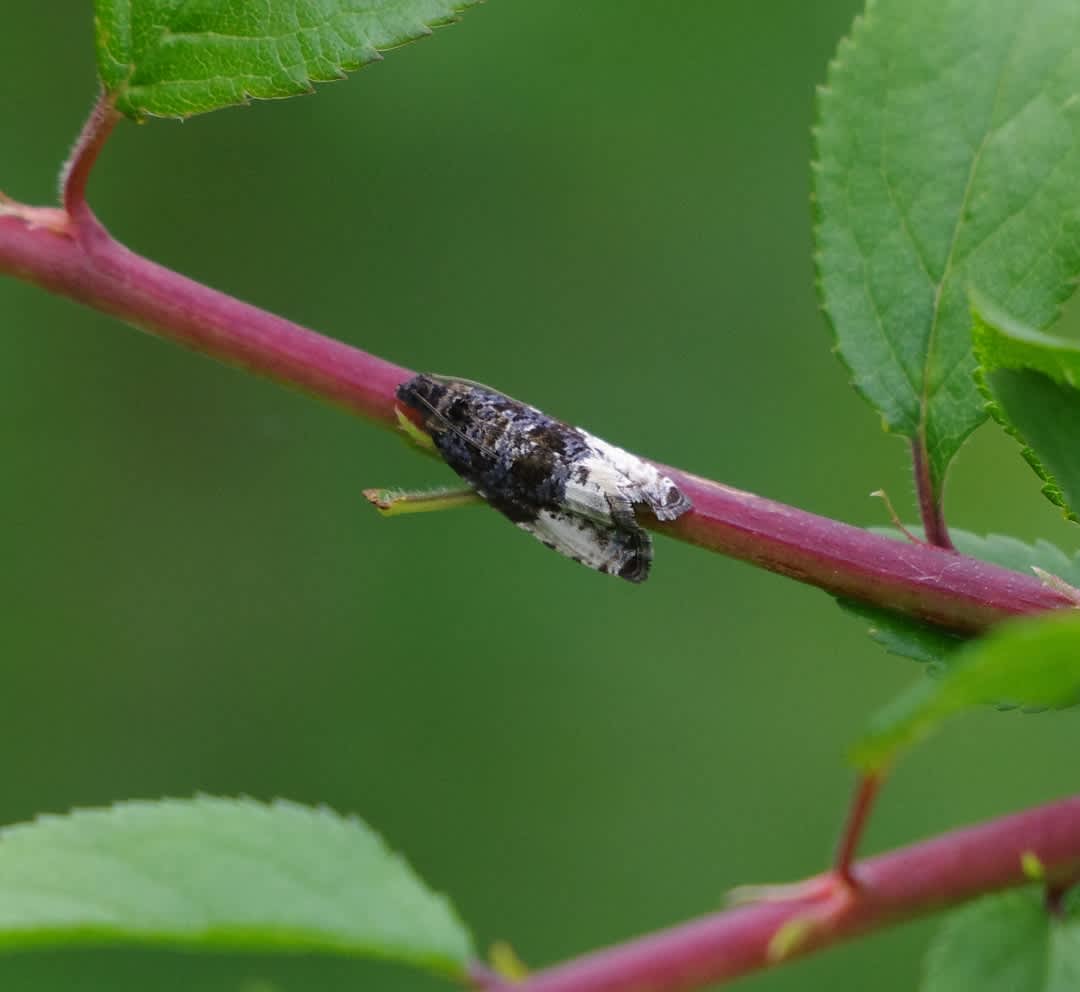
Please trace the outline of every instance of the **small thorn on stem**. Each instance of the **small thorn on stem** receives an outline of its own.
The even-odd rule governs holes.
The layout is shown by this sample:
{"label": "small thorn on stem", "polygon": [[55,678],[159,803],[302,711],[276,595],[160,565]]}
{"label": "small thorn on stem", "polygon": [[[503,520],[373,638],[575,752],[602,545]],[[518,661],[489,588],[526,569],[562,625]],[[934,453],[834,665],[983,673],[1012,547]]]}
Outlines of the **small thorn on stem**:
{"label": "small thorn on stem", "polygon": [[473,489],[463,488],[444,488],[420,491],[410,491],[372,488],[363,490],[364,497],[384,516],[395,516],[407,514],[438,511],[479,504],[484,501]]}
{"label": "small thorn on stem", "polygon": [[0,217],[8,216],[18,218],[25,222],[31,230],[44,229],[62,235],[70,234],[70,222],[68,214],[63,209],[52,207],[34,207],[15,201],[0,191]]}
{"label": "small thorn on stem", "polygon": [[823,874],[791,883],[749,884],[735,887],[728,891],[724,903],[727,907],[732,908],[759,903],[785,903],[804,902],[809,904],[826,902],[833,898],[839,889],[848,890],[847,886],[832,870]]}
{"label": "small thorn on stem", "polygon": [[884,489],[879,489],[870,493],[871,497],[880,498],[884,503],[891,521],[895,527],[913,543],[924,546],[926,546],[926,542],[911,532],[901,521],[888,495]]}
{"label": "small thorn on stem", "polygon": [[1042,862],[1034,851],[1024,851],[1021,856],[1021,864],[1025,877],[1032,881],[1041,882],[1046,882],[1046,874],[1045,867]]}
{"label": "small thorn on stem", "polygon": [[837,880],[835,876],[831,876],[837,883],[829,896],[803,913],[794,916],[777,929],[767,945],[767,957],[770,962],[778,963],[789,958],[800,951],[809,940],[819,934],[826,933],[840,922],[859,903],[859,894]]}
{"label": "small thorn on stem", "polygon": [[775,931],[768,943],[767,958],[774,963],[787,959],[802,949],[806,942],[816,935],[827,931],[860,904],[862,891],[852,886],[847,878],[833,870],[799,882],[776,885],[754,885],[738,887],[729,893],[727,904],[732,907],[754,903],[797,903],[805,905],[805,910],[796,912]]}
{"label": "small thorn on stem", "polygon": [[1037,566],[1030,566],[1033,573],[1042,581],[1043,585],[1059,593],[1075,605],[1080,607],[1080,590],[1066,582],[1058,576],[1048,572]]}
{"label": "small thorn on stem", "polygon": [[510,982],[517,982],[524,981],[529,975],[529,970],[508,942],[499,940],[493,943],[490,948],[488,957],[494,974]]}

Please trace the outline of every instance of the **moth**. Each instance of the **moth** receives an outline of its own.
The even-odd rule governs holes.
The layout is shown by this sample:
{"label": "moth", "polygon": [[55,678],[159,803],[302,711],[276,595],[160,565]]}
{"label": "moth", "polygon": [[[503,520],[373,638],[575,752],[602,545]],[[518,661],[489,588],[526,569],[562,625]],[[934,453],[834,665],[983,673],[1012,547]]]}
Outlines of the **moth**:
{"label": "moth", "polygon": [[485,501],[550,548],[590,568],[637,583],[647,579],[652,561],[652,541],[635,516],[636,507],[645,507],[661,521],[675,520],[691,508],[691,502],[674,483],[649,463],[582,430],[555,419],[537,409],[483,385],[462,379],[421,373],[397,387],[399,402],[418,416],[421,429],[447,463]]}

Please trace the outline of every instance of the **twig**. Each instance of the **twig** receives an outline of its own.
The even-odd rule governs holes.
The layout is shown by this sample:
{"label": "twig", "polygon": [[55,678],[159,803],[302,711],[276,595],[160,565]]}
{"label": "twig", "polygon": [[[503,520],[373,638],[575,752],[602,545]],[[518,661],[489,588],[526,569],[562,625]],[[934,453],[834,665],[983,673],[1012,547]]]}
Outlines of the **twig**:
{"label": "twig", "polygon": [[[802,954],[866,931],[1025,880],[1022,859],[1037,857],[1052,882],[1080,871],[1080,799],[1072,799],[945,836],[851,866],[855,846],[878,784],[867,778],[858,788],[833,872],[810,880],[804,891],[827,891],[837,878],[855,884],[859,892],[827,926],[798,927],[800,919],[814,919],[817,900],[807,897],[752,905],[722,913],[538,973],[518,987],[528,992],[601,992],[648,987],[653,992],[673,992],[728,978],[776,963],[777,936],[785,926],[798,937],[781,945],[785,955]],[[0,202],[0,270],[210,356],[305,391],[391,428],[397,425],[396,387],[414,373],[206,287],[128,251],[107,233],[86,204],[85,191],[93,165],[119,117],[104,96],[99,99],[61,176],[64,211]],[[654,529],[820,587],[835,595],[881,606],[959,631],[976,632],[1009,617],[1072,605],[1070,597],[1025,575],[952,553],[939,502],[933,492],[924,447],[914,446],[916,481],[928,540],[937,547],[906,545],[661,465],[695,504],[691,513]],[[471,973],[474,984],[495,988],[500,980],[479,964]]]}
{"label": "twig", "polygon": [[113,107],[102,89],[60,174],[60,200],[68,215],[77,220],[84,211],[89,212],[85,195],[90,174],[100,152],[121,116]]}
{"label": "twig", "polygon": [[[0,274],[9,274],[85,304],[199,352],[307,392],[388,427],[398,426],[395,388],[415,373],[230,297],[134,254],[112,238],[85,204],[84,193],[91,170],[118,117],[106,99],[99,98],[63,175],[63,196],[70,215],[67,229],[40,226],[16,205],[0,209]],[[661,465],[692,500],[695,508],[672,523],[650,522],[659,531],[819,587],[832,594],[886,608],[961,632],[978,632],[1006,618],[1072,605],[1067,597],[1031,577],[932,547],[907,545]],[[920,478],[930,479],[923,460]]]}
{"label": "twig", "polygon": [[853,864],[859,844],[883,781],[883,774],[861,774],[857,780],[834,860],[833,871],[843,883],[852,889],[859,889],[859,882],[854,875]]}
{"label": "twig", "polygon": [[[95,238],[90,251],[75,237],[32,226],[19,217],[0,215],[0,272],[13,275],[202,353],[301,390],[393,429],[397,427],[395,388],[415,373],[223,294],[132,253],[110,237]],[[673,523],[648,523],[658,531],[817,586],[830,593],[894,610],[960,632],[977,632],[1006,618],[1072,605],[1067,598],[1032,577],[931,547],[905,544],[662,465],[694,503],[694,509]]]}
{"label": "twig", "polygon": [[912,451],[913,467],[916,490],[927,542],[932,545],[951,551],[955,549],[948,532],[944,517],[941,495],[934,487],[924,438],[920,432],[920,436],[912,440]]}
{"label": "twig", "polygon": [[[1037,856],[1051,879],[1072,879],[1080,866],[1080,796],[945,834],[859,863],[855,868],[861,896],[851,902],[847,911],[830,919],[828,927],[809,926],[802,931],[802,939],[787,947],[786,961],[903,920],[912,919],[998,890],[1029,883],[1021,861],[1026,854]],[[728,910],[538,971],[514,988],[516,992],[624,992],[628,989],[648,989],[652,992],[678,992],[724,981],[779,963],[769,952],[775,935],[783,928],[802,919],[813,919],[817,899],[806,898],[783,901],[765,901]],[[815,881],[827,882],[830,876],[819,876]]]}

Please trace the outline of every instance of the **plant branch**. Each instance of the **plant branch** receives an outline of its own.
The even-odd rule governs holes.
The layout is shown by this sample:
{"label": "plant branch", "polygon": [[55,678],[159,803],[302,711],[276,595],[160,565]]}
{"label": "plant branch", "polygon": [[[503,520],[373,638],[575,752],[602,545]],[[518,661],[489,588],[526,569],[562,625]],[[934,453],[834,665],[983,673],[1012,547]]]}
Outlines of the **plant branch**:
{"label": "plant branch", "polygon": [[860,773],[855,786],[834,858],[833,871],[850,890],[858,888],[859,883],[855,876],[853,866],[858,847],[883,782],[883,773]]}
{"label": "plant branch", "polygon": [[89,213],[85,193],[90,174],[101,150],[121,116],[113,107],[103,88],[74,146],[71,154],[61,170],[60,181],[61,203],[69,217],[77,217],[84,212]]}
{"label": "plant branch", "polygon": [[[541,971],[513,987],[514,992],[624,992],[628,989],[647,989],[651,992],[678,992],[729,980],[838,943],[847,939],[967,901],[978,896],[1031,882],[1021,861],[1036,856],[1050,881],[1073,879],[1080,866],[1080,795],[1064,800],[949,833],[860,862],[856,867],[859,888],[843,912],[823,917],[815,913],[822,900],[809,897],[753,903],[717,913],[624,944],[597,951]],[[799,935],[777,957],[775,939],[784,927]],[[829,874],[806,881],[804,891],[829,891]],[[478,973],[474,978],[486,988],[511,988]]]}
{"label": "plant branch", "polygon": [[[1049,893],[1058,894],[1080,871],[1080,797],[962,830],[851,866],[855,846],[880,782],[863,778],[857,789],[833,870],[794,888],[799,895],[730,910],[542,971],[524,982],[523,992],[614,992],[628,987],[673,992],[723,980],[777,963],[779,947],[784,958],[804,954],[861,933],[1027,880],[1021,859],[1034,856],[1045,869]],[[104,94],[98,100],[61,174],[62,210],[20,205],[0,196],[0,270],[204,354],[306,392],[390,428],[397,426],[396,388],[415,373],[223,294],[134,254],[112,238],[91,211],[84,196],[93,165],[119,117]],[[694,508],[675,522],[649,524],[661,532],[819,587],[832,594],[865,602],[962,632],[975,633],[1010,617],[1076,605],[1072,597],[1031,577],[954,553],[931,480],[925,448],[913,446],[917,490],[929,545],[901,543],[661,465],[691,499]],[[501,987],[501,978],[477,965],[473,984],[487,988]],[[822,895],[842,885],[846,895],[825,915]],[[778,943],[780,931],[793,937]]]}
{"label": "plant branch", "polygon": [[932,545],[951,551],[955,549],[948,532],[940,493],[935,491],[932,479],[928,454],[924,439],[921,435],[912,440],[912,455],[915,484],[921,517],[927,542]]}
{"label": "plant branch", "polygon": [[[7,273],[117,317],[137,327],[227,363],[244,368],[309,393],[390,427],[395,426],[394,388],[412,372],[211,289],[130,252],[112,238],[95,241],[87,248],[76,235],[29,224],[17,216],[0,216],[0,273]],[[82,226],[82,218],[72,218],[71,229]]]}
{"label": "plant branch", "polygon": [[[70,217],[66,230],[38,225],[24,217],[42,208],[0,207],[0,274],[10,274],[202,353],[301,390],[392,428],[397,425],[395,388],[413,372],[223,294],[132,253],[108,235],[88,210]],[[956,631],[976,633],[1006,618],[1072,605],[1067,597],[1031,577],[933,547],[902,543],[662,465],[692,500],[695,508],[675,522],[649,524],[663,533],[817,586],[830,593],[891,609]],[[82,172],[73,166],[68,184]],[[82,235],[89,226],[94,236]]]}
{"label": "plant branch", "polygon": [[[228,296],[134,254],[110,236],[86,204],[85,191],[93,165],[120,116],[101,93],[61,175],[63,210],[26,206],[0,198],[0,274],[8,274],[120,318],[130,324],[210,356],[299,389],[391,428],[396,426],[396,387],[415,373]],[[694,509],[673,522],[650,524],[662,532],[819,587],[833,594],[886,608],[961,632],[976,633],[1005,618],[1074,605],[1069,596],[1028,576],[929,546],[901,543],[661,465],[692,500]],[[915,445],[916,472],[924,518],[939,521],[936,532],[927,524],[931,542],[951,548],[931,485],[924,450]]]}

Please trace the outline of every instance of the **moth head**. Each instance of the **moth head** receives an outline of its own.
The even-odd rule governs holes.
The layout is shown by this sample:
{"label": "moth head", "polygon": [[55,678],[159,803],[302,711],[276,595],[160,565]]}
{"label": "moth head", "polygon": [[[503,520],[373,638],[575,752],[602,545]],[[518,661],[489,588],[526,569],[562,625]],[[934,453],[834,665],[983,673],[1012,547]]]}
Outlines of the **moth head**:
{"label": "moth head", "polygon": [[397,411],[399,423],[404,431],[414,440],[428,448],[432,447],[431,439],[439,436],[447,431],[446,408],[453,398],[453,394],[459,391],[459,380],[432,374],[420,374],[396,387],[396,395],[401,405]]}

